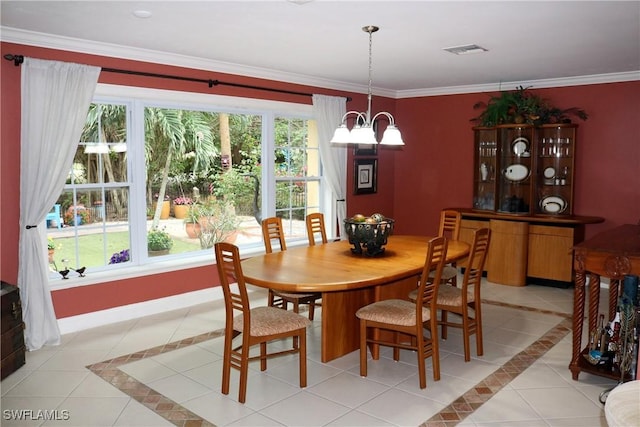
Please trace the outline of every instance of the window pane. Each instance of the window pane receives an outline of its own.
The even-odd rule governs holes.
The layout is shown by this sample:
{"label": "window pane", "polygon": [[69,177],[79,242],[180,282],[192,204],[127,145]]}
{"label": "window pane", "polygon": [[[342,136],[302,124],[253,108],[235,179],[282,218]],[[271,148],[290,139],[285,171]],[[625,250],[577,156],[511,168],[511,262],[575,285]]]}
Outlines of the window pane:
{"label": "window pane", "polygon": [[84,266],[89,270],[94,270],[108,265],[112,254],[131,247],[130,240],[129,223],[127,218],[129,194],[128,188],[120,187],[113,187],[108,189],[90,190],[85,190],[78,188],[65,190],[57,202],[61,207],[61,214],[64,220],[64,227],[60,229],[54,226],[49,225],[49,235],[55,242],[55,252],[54,259],[59,269],[63,263],[73,268]]}
{"label": "window pane", "polygon": [[[217,241],[229,239],[239,227],[254,227],[258,225],[254,218],[260,218],[260,191],[262,136],[262,116],[193,110],[178,110],[156,107],[145,108],[146,126],[145,131],[147,159],[147,180],[146,187],[149,221],[147,225],[146,245],[157,248],[169,248],[169,254],[174,255],[210,249]],[[156,200],[161,198],[165,209],[159,208]],[[259,234],[252,239],[259,240]]]}

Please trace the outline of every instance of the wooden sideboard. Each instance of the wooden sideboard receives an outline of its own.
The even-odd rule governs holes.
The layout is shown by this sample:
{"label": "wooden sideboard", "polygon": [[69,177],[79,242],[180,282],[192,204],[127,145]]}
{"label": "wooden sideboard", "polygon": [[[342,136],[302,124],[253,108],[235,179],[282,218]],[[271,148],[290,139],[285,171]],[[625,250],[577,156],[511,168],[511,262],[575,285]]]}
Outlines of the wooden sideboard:
{"label": "wooden sideboard", "polygon": [[622,381],[631,380],[630,375],[625,378],[621,378],[621,373],[616,370],[607,369],[589,364],[581,355],[587,352],[589,348],[582,349],[582,341],[585,306],[586,277],[589,276],[588,317],[588,330],[592,331],[597,325],[600,289],[600,277],[606,277],[610,278],[608,317],[610,322],[615,314],[621,280],[627,275],[640,275],[640,225],[626,224],[598,234],[592,238],[575,246],[574,251],[575,284],[574,293],[573,330],[573,346],[572,359],[569,366],[574,380],[578,380],[578,375],[582,371]]}
{"label": "wooden sideboard", "polygon": [[[475,229],[489,227],[492,231],[491,242],[485,269],[488,280],[495,283],[513,286],[523,286],[529,283],[566,287],[571,286],[574,277],[573,268],[573,247],[584,240],[584,225],[604,222],[604,218],[588,216],[571,216],[513,215],[488,212],[481,212],[465,208],[452,208],[462,213],[462,221],[460,235],[461,240],[470,242]],[[458,264],[464,266],[464,262]]]}

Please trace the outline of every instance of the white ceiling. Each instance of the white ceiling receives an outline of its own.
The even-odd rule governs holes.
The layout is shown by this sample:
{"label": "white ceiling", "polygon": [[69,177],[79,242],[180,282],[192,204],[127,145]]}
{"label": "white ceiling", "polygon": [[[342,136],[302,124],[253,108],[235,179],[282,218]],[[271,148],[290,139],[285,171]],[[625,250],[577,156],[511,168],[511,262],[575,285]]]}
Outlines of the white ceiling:
{"label": "white ceiling", "polygon": [[[22,1],[0,2],[2,40],[7,41],[110,55],[288,81],[344,90],[365,91],[368,80],[368,35],[361,28],[367,25],[378,25],[381,30],[373,34],[373,84],[375,93],[398,97],[444,92],[469,92],[490,88],[514,89],[518,83],[539,87],[577,83],[586,79],[607,81],[640,80],[640,1],[503,1],[499,2],[479,1],[285,1]],[[459,56],[446,52],[442,48],[475,43],[489,50],[484,53]],[[151,18],[141,19],[131,14],[137,10],[151,11]]]}

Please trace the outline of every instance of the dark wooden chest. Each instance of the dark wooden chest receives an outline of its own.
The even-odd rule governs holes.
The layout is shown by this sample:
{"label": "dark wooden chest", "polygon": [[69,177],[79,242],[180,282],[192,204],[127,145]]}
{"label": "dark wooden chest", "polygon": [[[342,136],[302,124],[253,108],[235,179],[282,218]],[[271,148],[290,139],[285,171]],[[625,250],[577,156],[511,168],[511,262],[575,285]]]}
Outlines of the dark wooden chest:
{"label": "dark wooden chest", "polygon": [[2,380],[25,364],[24,324],[22,318],[22,310],[20,296],[18,288],[2,281],[1,286],[1,341],[0,345],[1,361],[1,369],[0,374]]}

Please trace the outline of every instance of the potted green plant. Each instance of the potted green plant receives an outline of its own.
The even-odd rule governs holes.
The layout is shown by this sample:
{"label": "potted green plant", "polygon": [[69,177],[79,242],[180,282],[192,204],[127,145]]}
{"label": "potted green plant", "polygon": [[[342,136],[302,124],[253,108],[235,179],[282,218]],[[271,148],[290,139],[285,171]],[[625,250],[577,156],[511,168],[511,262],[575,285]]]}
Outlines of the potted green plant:
{"label": "potted green plant", "polygon": [[147,239],[148,251],[151,256],[168,254],[173,245],[173,240],[169,233],[163,229],[159,229],[155,227],[150,229],[147,235]]}
{"label": "potted green plant", "polygon": [[53,238],[49,237],[47,238],[48,246],[48,262],[51,263],[55,260],[53,258],[54,256],[56,247]]}
{"label": "potted green plant", "polygon": [[216,243],[224,241],[233,242],[237,234],[237,229],[239,225],[239,221],[235,213],[234,207],[231,203],[213,198],[198,206],[200,230],[198,236],[200,240],[201,248],[205,249],[213,247]]}
{"label": "potted green plant", "polygon": [[190,205],[186,215],[184,219],[185,226],[185,230],[189,238],[198,238],[200,231],[200,226],[199,221],[201,216],[200,209],[200,204],[195,204]]}
{"label": "potted green plant", "polygon": [[480,126],[489,127],[506,124],[522,124],[537,125],[557,123],[571,123],[570,115],[585,120],[589,117],[584,110],[574,107],[566,109],[560,109],[551,105],[549,101],[531,92],[528,87],[518,86],[515,91],[501,91],[497,96],[491,96],[488,102],[479,102],[474,105],[473,109],[483,109],[480,115],[470,120]]}

